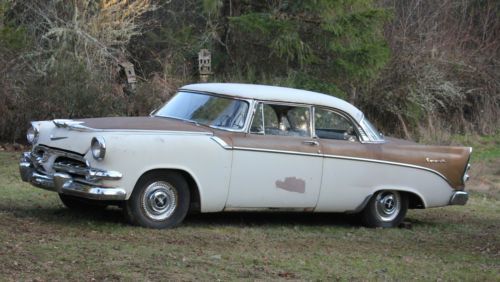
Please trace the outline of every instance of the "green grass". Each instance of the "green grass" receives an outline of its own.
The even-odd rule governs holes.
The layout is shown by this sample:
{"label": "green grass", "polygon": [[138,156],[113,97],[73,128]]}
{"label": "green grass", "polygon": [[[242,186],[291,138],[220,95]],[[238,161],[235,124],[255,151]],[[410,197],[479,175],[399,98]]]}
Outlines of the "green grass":
{"label": "green grass", "polygon": [[495,135],[488,136],[466,135],[456,135],[452,137],[452,143],[461,145],[465,146],[469,146],[473,147],[472,161],[483,161],[487,160],[500,159],[500,132]]}
{"label": "green grass", "polygon": [[478,192],[473,194],[469,203],[465,206],[410,211],[407,217],[412,229],[370,229],[359,227],[352,217],[330,214],[268,214],[235,213],[190,215],[182,226],[172,230],[152,230],[130,226],[125,223],[119,209],[109,209],[100,213],[77,213],[64,208],[59,202],[56,194],[32,187],[20,181],[17,170],[17,154],[0,152],[0,280],[193,280],[274,279],[323,280],[395,280],[500,281],[500,201]]}

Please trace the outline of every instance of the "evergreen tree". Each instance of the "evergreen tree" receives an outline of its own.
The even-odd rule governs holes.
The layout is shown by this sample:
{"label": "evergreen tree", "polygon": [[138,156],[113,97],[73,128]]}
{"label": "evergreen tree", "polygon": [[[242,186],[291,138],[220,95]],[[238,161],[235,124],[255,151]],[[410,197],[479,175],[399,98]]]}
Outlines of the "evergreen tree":
{"label": "evergreen tree", "polygon": [[229,27],[232,37],[226,42],[237,67],[248,66],[268,74],[283,76],[291,72],[299,73],[291,83],[299,87],[305,84],[306,88],[331,88],[331,94],[343,95],[336,90],[340,88],[342,92],[348,94],[351,101],[356,102],[357,89],[374,79],[389,57],[389,50],[383,36],[383,25],[391,16],[387,10],[375,8],[371,0],[307,0],[305,1],[279,1],[264,5],[261,1],[250,1],[246,4],[234,5],[231,12],[235,16],[225,15],[229,17]]}

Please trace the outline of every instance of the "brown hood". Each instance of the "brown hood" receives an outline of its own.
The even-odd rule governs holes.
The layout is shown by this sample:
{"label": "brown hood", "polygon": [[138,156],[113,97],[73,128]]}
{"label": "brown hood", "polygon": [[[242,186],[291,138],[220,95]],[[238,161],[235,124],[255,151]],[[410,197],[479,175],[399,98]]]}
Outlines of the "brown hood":
{"label": "brown hood", "polygon": [[146,130],[169,131],[178,131],[201,132],[213,132],[210,128],[185,121],[170,118],[150,117],[109,117],[105,118],[94,118],[77,120],[83,122],[82,125],[90,128],[104,130]]}

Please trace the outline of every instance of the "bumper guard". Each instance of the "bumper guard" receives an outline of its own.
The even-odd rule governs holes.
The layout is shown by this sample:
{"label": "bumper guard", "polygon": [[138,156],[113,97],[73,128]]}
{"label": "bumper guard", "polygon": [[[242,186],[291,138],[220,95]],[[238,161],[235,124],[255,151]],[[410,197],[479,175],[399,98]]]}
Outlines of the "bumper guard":
{"label": "bumper guard", "polygon": [[73,177],[68,173],[60,172],[56,172],[53,174],[47,174],[40,172],[34,167],[30,152],[26,152],[21,155],[19,166],[20,174],[23,181],[28,182],[37,187],[52,191],[59,193],[95,200],[126,200],[126,192],[124,188],[108,187],[104,187],[93,181],[108,179],[117,180],[122,178],[121,173],[113,171],[105,171],[92,169],[88,169],[88,175],[92,181],[87,181],[83,179]]}
{"label": "bumper guard", "polygon": [[464,205],[467,203],[469,196],[467,192],[461,191],[455,191],[452,196],[450,200],[450,205]]}

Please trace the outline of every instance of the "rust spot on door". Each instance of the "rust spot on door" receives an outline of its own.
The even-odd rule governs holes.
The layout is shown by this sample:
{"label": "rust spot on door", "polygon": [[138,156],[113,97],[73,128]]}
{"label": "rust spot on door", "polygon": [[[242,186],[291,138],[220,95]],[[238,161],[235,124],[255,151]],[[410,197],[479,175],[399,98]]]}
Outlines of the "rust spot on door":
{"label": "rust spot on door", "polygon": [[305,182],[303,179],[299,179],[295,177],[286,177],[284,181],[278,180],[275,183],[276,187],[290,192],[303,193],[305,193]]}

